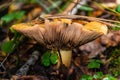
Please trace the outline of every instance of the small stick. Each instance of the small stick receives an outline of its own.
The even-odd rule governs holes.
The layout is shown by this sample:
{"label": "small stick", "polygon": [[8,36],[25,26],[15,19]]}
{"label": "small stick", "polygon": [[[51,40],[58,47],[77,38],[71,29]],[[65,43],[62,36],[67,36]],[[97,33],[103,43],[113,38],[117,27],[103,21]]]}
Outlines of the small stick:
{"label": "small stick", "polygon": [[120,23],[120,21],[117,21],[105,19],[100,18],[90,17],[78,15],[55,15],[53,16],[48,16],[45,18],[50,19],[59,18],[63,18],[74,19],[82,19],[80,18],[91,20],[99,20],[111,22]]}
{"label": "small stick", "polygon": [[38,60],[39,56],[39,52],[38,51],[34,51],[32,54],[32,55],[24,65],[17,71],[15,75],[19,76],[26,75],[28,71],[30,66],[36,64],[34,63]]}
{"label": "small stick", "polygon": [[[120,21],[117,21],[105,19],[92,17],[83,16],[77,15],[55,15],[53,16],[48,16],[44,18],[48,19],[61,18],[74,19],[86,19],[95,21],[98,20],[96,21],[101,21],[101,22],[106,24],[107,25],[114,27],[118,25],[111,24],[114,23],[119,23],[120,25]],[[104,21],[106,22],[103,22]]]}
{"label": "small stick", "polygon": [[79,0],[74,0],[68,5],[70,6],[66,8],[61,14],[68,14],[70,11],[71,13],[71,11],[75,6],[78,1]]}

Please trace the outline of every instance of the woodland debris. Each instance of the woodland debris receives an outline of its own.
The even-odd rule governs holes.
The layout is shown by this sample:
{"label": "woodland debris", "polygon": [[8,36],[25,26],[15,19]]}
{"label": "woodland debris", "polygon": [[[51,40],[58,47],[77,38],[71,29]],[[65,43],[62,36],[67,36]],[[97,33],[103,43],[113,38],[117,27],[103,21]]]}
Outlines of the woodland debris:
{"label": "woodland debris", "polygon": [[81,46],[79,49],[84,53],[88,53],[89,54],[89,58],[91,58],[95,57],[100,54],[104,52],[107,48],[112,47],[114,47],[120,44],[120,30],[116,31],[111,31],[106,35],[101,36],[100,38],[95,40],[96,41],[93,41]]}
{"label": "woodland debris", "polygon": [[24,76],[19,76],[13,75],[15,76],[11,76],[13,77],[9,80],[50,80],[48,78],[43,76],[37,75],[38,76],[34,75],[30,75],[28,76],[22,75]]}
{"label": "woodland debris", "polygon": [[26,75],[28,71],[30,66],[36,64],[34,63],[38,60],[39,56],[39,52],[38,51],[34,51],[31,56],[23,66],[17,71],[15,75],[19,76]]}

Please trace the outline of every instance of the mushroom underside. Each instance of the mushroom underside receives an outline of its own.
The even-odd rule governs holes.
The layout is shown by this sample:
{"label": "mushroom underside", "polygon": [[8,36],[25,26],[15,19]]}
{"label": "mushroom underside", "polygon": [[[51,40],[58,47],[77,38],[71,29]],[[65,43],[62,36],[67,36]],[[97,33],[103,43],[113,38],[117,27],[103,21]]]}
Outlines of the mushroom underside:
{"label": "mushroom underside", "polygon": [[68,25],[64,24],[64,23],[59,21],[55,22],[53,22],[46,20],[44,25],[42,24],[36,24],[31,26],[28,24],[23,23],[14,25],[13,27],[12,25],[12,28],[26,36],[35,40],[39,43],[46,46],[47,48],[52,49],[72,49],[79,46],[89,42],[99,37],[104,34],[104,33],[91,30],[87,29],[88,27],[88,25],[86,29],[83,25],[82,25],[78,23],[74,22]]}

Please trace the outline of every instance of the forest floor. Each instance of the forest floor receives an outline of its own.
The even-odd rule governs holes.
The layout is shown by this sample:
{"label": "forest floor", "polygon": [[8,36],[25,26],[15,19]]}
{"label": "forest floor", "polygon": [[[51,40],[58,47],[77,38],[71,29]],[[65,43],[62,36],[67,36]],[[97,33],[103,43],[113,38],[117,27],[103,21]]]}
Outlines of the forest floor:
{"label": "forest floor", "polygon": [[[8,79],[15,80],[119,80],[120,78],[120,20],[120,1],[118,0],[100,0],[102,1],[96,0],[2,0],[0,4],[0,59],[0,80],[10,80]],[[70,17],[70,21],[81,23],[83,25],[90,22],[94,21],[99,22],[102,24],[104,24],[108,27],[108,31],[107,34],[103,35],[92,41],[79,46],[75,48],[72,48],[72,54],[71,61],[68,66],[67,66],[63,64],[59,65],[59,61],[62,57],[52,50],[47,47],[42,45],[30,38],[19,33],[11,28],[11,26],[21,23],[25,23],[25,26],[29,21],[30,25],[32,22],[36,24],[39,24],[43,19],[42,17],[51,15],[53,18],[56,14],[63,15],[66,19]],[[37,31],[33,31],[35,32],[27,35],[29,36],[33,34]],[[66,15],[68,15],[71,14],[71,16],[66,17]],[[68,53],[66,57],[70,56]],[[75,15],[78,15],[76,19]],[[59,18],[61,17],[57,16],[55,17]],[[66,22],[69,24],[69,21]],[[49,37],[49,33],[47,36]],[[91,36],[87,36],[85,37],[89,37]],[[46,19],[47,17],[43,18]],[[54,22],[54,17],[53,20]]]}

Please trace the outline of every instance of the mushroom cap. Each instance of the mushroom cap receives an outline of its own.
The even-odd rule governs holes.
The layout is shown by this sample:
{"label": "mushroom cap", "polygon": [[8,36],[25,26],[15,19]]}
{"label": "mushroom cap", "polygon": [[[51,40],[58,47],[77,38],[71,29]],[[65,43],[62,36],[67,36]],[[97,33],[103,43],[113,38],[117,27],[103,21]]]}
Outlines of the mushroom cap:
{"label": "mushroom cap", "polygon": [[[12,26],[13,29],[21,33],[26,36],[35,40],[39,43],[45,46],[50,49],[72,49],[89,42],[101,36],[102,35],[107,33],[107,26],[102,24],[103,23],[97,22],[91,22],[83,26],[82,24],[75,22],[70,21],[72,20],[68,20],[66,23],[66,20],[55,20],[53,21],[49,20],[45,20],[45,23],[36,24],[34,23],[24,23],[16,24]],[[96,23],[97,25],[94,24]],[[68,22],[70,23],[67,23]],[[104,28],[101,28],[102,27]],[[106,30],[103,30],[104,29]]]}

